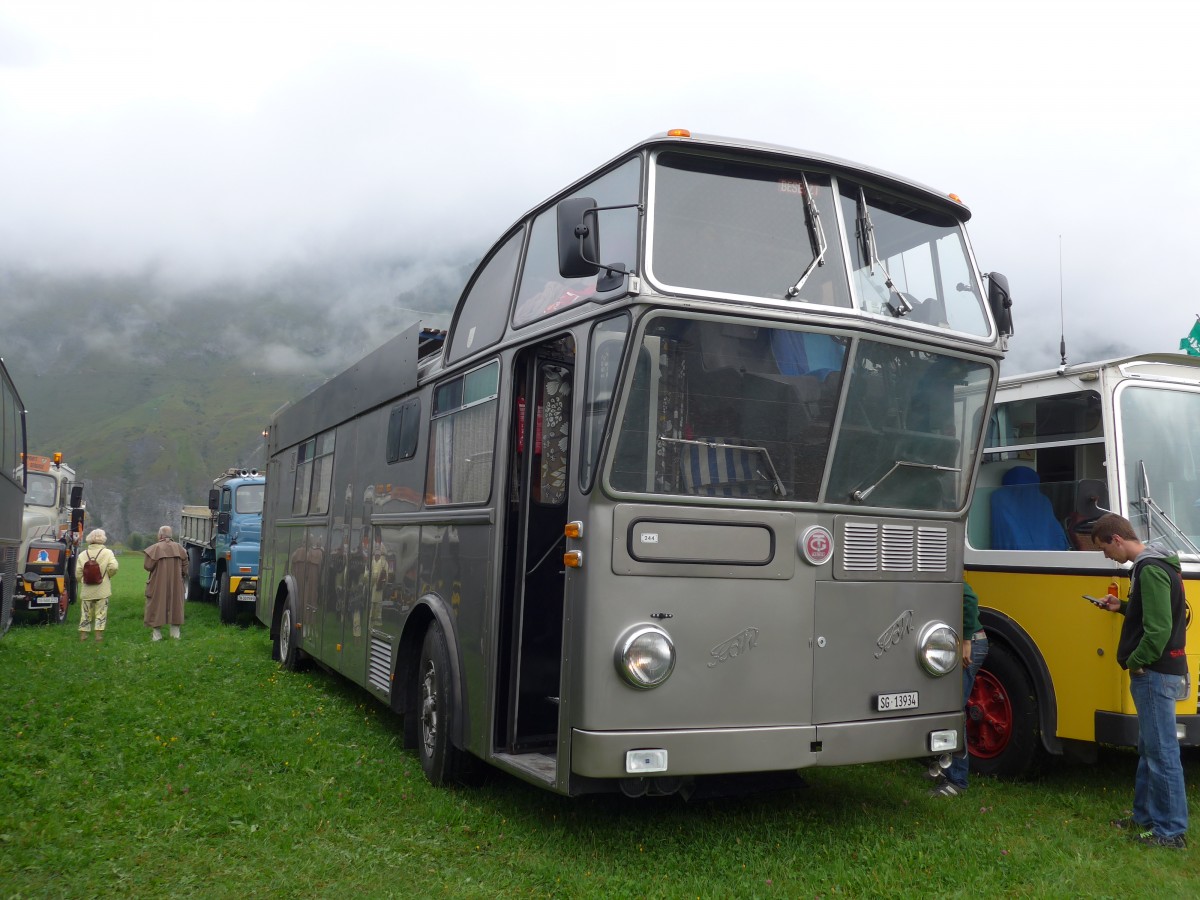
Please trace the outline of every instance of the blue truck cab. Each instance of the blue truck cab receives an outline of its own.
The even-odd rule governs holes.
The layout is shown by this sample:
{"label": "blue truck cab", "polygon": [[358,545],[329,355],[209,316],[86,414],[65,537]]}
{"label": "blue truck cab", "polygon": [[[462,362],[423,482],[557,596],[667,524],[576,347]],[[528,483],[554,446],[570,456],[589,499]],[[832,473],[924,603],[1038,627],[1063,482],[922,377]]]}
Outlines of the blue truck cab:
{"label": "blue truck cab", "polygon": [[185,506],[182,514],[181,543],[188,552],[189,568],[187,595],[188,600],[214,599],[218,602],[221,622],[234,623],[242,609],[253,612],[258,589],[262,510],[266,479],[255,470],[230,469],[214,479],[207,507]]}

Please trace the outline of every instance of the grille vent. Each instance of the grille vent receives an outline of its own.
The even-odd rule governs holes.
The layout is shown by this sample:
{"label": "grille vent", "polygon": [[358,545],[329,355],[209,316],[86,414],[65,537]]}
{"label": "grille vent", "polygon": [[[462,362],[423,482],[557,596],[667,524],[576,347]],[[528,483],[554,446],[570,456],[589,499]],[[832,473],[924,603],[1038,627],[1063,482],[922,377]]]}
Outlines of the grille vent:
{"label": "grille vent", "polygon": [[385,694],[390,692],[391,654],[390,643],[386,640],[372,636],[370,644],[370,651],[368,663],[368,684]]}
{"label": "grille vent", "polygon": [[946,527],[888,524],[853,521],[844,523],[841,545],[843,571],[850,572],[911,573],[916,572],[946,572],[949,564],[949,533]]}

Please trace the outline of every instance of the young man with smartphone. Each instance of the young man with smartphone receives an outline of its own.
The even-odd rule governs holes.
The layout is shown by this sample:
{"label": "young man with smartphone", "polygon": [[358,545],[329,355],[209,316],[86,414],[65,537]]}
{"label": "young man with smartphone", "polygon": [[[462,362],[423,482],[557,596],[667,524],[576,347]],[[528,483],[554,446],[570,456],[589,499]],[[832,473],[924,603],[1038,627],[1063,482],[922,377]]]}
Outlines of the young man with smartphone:
{"label": "young man with smartphone", "polygon": [[1190,689],[1185,647],[1186,607],[1179,557],[1139,541],[1129,520],[1109,512],[1096,521],[1092,530],[1092,542],[1108,558],[1120,564],[1133,563],[1128,600],[1109,596],[1103,606],[1125,617],[1118,643],[1117,662],[1130,673],[1130,691],[1136,708],[1139,730],[1139,760],[1135,781],[1134,805],[1131,814],[1112,823],[1128,831],[1141,844],[1182,850],[1186,845],[1188,812],[1175,717],[1176,702],[1187,697]]}

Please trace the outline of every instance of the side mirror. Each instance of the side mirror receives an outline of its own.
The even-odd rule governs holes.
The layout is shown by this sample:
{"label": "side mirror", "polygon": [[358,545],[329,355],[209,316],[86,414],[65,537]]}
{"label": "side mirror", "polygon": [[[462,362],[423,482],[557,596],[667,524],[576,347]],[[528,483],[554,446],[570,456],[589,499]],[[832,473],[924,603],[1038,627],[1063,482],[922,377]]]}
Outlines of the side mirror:
{"label": "side mirror", "polygon": [[596,202],[592,197],[567,198],[559,203],[557,209],[559,274],[565,278],[589,277],[596,274],[599,268],[599,256],[600,238]]}
{"label": "side mirror", "polygon": [[210,489],[208,499],[208,508],[214,512],[218,509],[219,503],[219,498],[220,494],[219,490],[214,488],[215,489]]}
{"label": "side mirror", "polygon": [[217,533],[222,534],[228,534],[230,523],[230,513],[226,512],[218,513],[217,522]]}
{"label": "side mirror", "polygon": [[71,488],[70,495],[70,503],[71,507],[77,509],[82,507],[83,485],[77,484]]}
{"label": "side mirror", "polygon": [[988,274],[989,283],[988,294],[988,302],[1000,334],[1006,336],[1011,336],[1014,332],[1011,311],[1012,300],[1007,279],[1002,273],[992,272]]}

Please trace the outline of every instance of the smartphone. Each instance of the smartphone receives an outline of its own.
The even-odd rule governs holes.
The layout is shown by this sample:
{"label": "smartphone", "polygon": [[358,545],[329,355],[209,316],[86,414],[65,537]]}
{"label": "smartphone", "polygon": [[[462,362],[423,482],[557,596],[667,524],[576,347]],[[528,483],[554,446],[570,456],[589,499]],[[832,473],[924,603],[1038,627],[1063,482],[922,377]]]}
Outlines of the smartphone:
{"label": "smartphone", "polygon": [[1083,598],[1087,600],[1094,605],[1098,607],[1107,609],[1108,607],[1107,600],[1084,594]]}

